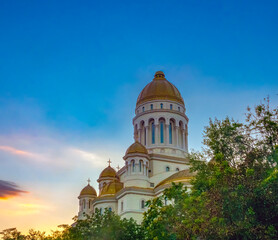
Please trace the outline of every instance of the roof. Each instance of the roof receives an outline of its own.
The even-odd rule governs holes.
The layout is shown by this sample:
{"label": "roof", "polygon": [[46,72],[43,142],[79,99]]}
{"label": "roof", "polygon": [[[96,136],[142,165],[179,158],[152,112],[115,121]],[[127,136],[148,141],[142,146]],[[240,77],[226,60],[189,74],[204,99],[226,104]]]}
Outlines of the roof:
{"label": "roof", "polygon": [[97,196],[96,190],[91,186],[89,184],[85,187],[84,187],[80,193],[80,196],[89,195],[93,196]]}
{"label": "roof", "polygon": [[145,102],[153,100],[169,100],[179,102],[179,103],[184,105],[184,102],[179,91],[173,84],[166,80],[164,73],[162,71],[158,71],[157,73],[156,71],[153,81],[146,85],[139,95],[137,101],[136,106],[137,106]]}
{"label": "roof", "polygon": [[109,165],[109,166],[104,169],[101,173],[99,177],[99,179],[102,178],[109,177],[116,178],[117,176],[116,170]]}
{"label": "roof", "polygon": [[173,182],[179,182],[190,181],[195,174],[190,172],[190,170],[188,169],[184,169],[186,170],[182,170],[175,173],[162,181],[158,184],[157,185],[156,187],[160,187],[158,186],[169,184]]}
{"label": "roof", "polygon": [[128,154],[137,153],[148,154],[148,152],[144,145],[143,145],[137,141],[134,143],[127,149],[126,154],[126,155]]}
{"label": "roof", "polygon": [[100,194],[100,196],[110,195],[114,195],[123,188],[123,183],[120,182],[116,180],[114,181],[109,183],[104,187],[103,188]]}

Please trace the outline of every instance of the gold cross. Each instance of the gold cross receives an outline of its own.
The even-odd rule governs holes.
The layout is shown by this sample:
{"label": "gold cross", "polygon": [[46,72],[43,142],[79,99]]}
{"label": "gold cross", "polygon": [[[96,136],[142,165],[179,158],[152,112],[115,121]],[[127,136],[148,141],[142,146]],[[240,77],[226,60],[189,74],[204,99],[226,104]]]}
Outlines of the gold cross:
{"label": "gold cross", "polygon": [[119,172],[119,170],[120,168],[118,164],[117,168]]}
{"label": "gold cross", "polygon": [[87,182],[88,180],[88,184],[89,186],[91,181],[89,177],[88,179]]}

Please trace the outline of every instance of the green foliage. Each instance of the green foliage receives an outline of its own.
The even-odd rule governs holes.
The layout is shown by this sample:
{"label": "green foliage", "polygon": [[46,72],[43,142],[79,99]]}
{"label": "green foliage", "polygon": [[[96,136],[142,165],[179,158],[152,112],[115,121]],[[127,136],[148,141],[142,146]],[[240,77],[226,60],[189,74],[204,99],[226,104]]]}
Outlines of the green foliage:
{"label": "green foliage", "polygon": [[38,231],[30,230],[28,235],[23,235],[15,229],[8,229],[3,231],[3,240],[139,240],[143,239],[142,231],[141,226],[136,223],[134,219],[122,219],[117,215],[110,211],[106,210],[104,214],[102,214],[98,211],[90,217],[88,216],[86,220],[78,220],[75,226],[71,227],[66,225],[62,226],[63,230],[59,231],[55,231],[48,236]]}
{"label": "green foliage", "polygon": [[[268,101],[256,107],[254,113],[248,108],[246,123],[238,123],[228,117],[222,121],[216,119],[210,121],[204,132],[204,144],[206,148],[200,153],[191,153],[189,157],[192,165],[191,171],[196,172],[196,176],[192,181],[192,187],[190,195],[181,185],[174,185],[159,197],[148,202],[149,208],[144,217],[143,226],[145,230],[145,239],[278,239],[278,170],[277,166],[278,160],[278,108],[271,110]],[[173,203],[166,206],[162,203],[165,197]]]}

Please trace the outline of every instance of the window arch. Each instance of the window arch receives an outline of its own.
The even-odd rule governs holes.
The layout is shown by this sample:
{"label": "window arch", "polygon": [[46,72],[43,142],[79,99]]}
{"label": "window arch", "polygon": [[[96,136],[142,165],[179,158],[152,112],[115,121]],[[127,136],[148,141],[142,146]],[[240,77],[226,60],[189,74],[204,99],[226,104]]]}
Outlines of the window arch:
{"label": "window arch", "polygon": [[146,111],[145,110],[145,107],[142,107],[142,112]]}
{"label": "window arch", "polygon": [[153,110],[153,104],[151,104],[150,107],[151,110]]}
{"label": "window arch", "polygon": [[163,103],[161,103],[160,106],[161,109],[163,109]]}
{"label": "window arch", "polygon": [[141,200],[141,208],[144,209],[145,207],[145,200]]}
{"label": "window arch", "polygon": [[131,161],[132,165],[132,172],[135,172],[135,160],[133,160]]}
{"label": "window arch", "polygon": [[170,171],[170,167],[168,166],[166,166],[166,172],[169,172]]}
{"label": "window arch", "polygon": [[108,210],[110,213],[112,211],[112,207],[109,207]]}
{"label": "window arch", "polygon": [[160,142],[163,143],[164,143],[164,122],[162,119],[160,122]]}
{"label": "window arch", "polygon": [[102,208],[100,208],[100,214],[102,214]]}
{"label": "window arch", "polygon": [[169,127],[169,144],[172,144],[172,139],[173,139],[172,135],[173,129],[173,124],[174,123],[170,122]]}
{"label": "window arch", "polygon": [[152,131],[152,144],[155,144],[155,127],[154,120],[151,125]]}
{"label": "window arch", "polygon": [[143,162],[141,159],[139,162],[139,171],[142,172]]}
{"label": "window arch", "polygon": [[170,110],[174,109],[173,108],[173,105],[171,103],[170,105]]}
{"label": "window arch", "polygon": [[124,208],[123,204],[123,200],[121,203],[121,210],[122,212]]}
{"label": "window arch", "polygon": [[176,171],[180,171],[180,169],[178,168],[176,168]]}
{"label": "window arch", "polygon": [[86,206],[85,199],[83,201],[83,208],[84,210]]}

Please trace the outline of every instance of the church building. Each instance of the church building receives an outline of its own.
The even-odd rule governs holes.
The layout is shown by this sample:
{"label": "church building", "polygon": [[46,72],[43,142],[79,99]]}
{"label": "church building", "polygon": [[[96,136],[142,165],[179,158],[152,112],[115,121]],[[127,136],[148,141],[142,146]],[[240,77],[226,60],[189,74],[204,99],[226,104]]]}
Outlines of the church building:
{"label": "church building", "polygon": [[186,184],[190,189],[190,180],[193,174],[189,172],[189,161],[187,157],[188,149],[188,119],[183,98],[177,88],[166,79],[163,71],[158,71],[151,82],[144,87],[138,97],[135,110],[135,117],[133,118],[134,134],[134,142],[128,148],[123,158],[124,162],[124,167],[116,171],[110,165],[101,172],[97,181],[99,185],[99,196],[93,187],[89,184],[82,190],[79,196],[79,208],[78,219],[83,219],[98,209],[102,212],[106,209],[113,211],[123,218],[134,218],[139,224],[142,220],[144,211],[146,211],[146,201],[162,194],[164,189],[170,186],[172,182]]}

